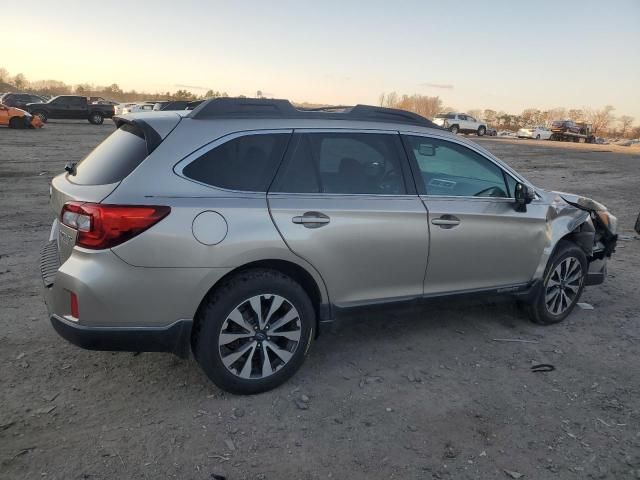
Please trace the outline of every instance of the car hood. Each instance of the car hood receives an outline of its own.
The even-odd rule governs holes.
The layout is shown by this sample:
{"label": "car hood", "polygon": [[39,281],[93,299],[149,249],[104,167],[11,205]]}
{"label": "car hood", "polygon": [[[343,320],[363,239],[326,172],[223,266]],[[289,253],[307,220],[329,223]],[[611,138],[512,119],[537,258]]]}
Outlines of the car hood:
{"label": "car hood", "polygon": [[31,114],[23,109],[22,109],[15,107],[9,107],[9,113],[15,115],[30,116]]}
{"label": "car hood", "polygon": [[537,193],[546,201],[553,205],[557,205],[566,204],[583,211],[592,212],[604,212],[608,211],[607,207],[600,203],[590,198],[571,193],[537,189]]}

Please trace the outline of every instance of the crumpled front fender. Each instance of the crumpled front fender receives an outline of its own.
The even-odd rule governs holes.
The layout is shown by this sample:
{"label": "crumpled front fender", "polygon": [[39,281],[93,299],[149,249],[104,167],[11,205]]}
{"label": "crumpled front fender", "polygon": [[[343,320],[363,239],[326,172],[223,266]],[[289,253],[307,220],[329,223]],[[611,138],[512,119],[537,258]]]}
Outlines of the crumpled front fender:
{"label": "crumpled front fender", "polygon": [[595,229],[589,212],[571,205],[565,201],[559,193],[555,192],[544,192],[545,200],[549,201],[546,218],[546,240],[542,255],[534,276],[535,281],[543,278],[545,269],[549,260],[556,248],[560,240],[568,236],[585,251],[586,256],[591,256],[595,235]]}

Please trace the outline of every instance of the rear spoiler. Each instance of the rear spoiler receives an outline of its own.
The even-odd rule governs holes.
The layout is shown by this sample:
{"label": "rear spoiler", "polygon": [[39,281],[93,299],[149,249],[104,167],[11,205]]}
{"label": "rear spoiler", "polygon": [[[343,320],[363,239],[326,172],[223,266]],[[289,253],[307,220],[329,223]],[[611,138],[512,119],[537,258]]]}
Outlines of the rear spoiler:
{"label": "rear spoiler", "polygon": [[113,119],[117,129],[125,125],[130,125],[140,130],[142,133],[146,142],[147,150],[148,154],[152,153],[160,144],[163,140],[159,133],[145,121],[143,119],[127,118],[118,116],[114,116]]}

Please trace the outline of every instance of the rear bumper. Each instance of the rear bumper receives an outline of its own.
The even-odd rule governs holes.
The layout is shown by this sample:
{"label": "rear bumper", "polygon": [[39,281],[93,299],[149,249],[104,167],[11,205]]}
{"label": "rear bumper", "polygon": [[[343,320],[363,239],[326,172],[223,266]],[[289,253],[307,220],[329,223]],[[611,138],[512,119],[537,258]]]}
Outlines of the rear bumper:
{"label": "rear bumper", "polygon": [[[46,244],[42,251],[40,265],[43,282],[43,294],[51,323],[58,334],[73,344],[90,350],[168,352],[184,357],[190,352],[190,337],[194,314],[200,302],[211,287],[229,269],[185,268],[151,268],[131,267],[110,251],[86,252],[76,248],[61,266],[55,240]],[[76,295],[79,318],[72,315],[71,294]]]}
{"label": "rear bumper", "polygon": [[170,352],[184,358],[188,356],[190,349],[190,337],[192,325],[192,320],[179,320],[166,327],[97,327],[81,325],[58,315],[53,314],[50,318],[53,327],[62,338],[79,347],[90,350],[114,351],[151,352]]}

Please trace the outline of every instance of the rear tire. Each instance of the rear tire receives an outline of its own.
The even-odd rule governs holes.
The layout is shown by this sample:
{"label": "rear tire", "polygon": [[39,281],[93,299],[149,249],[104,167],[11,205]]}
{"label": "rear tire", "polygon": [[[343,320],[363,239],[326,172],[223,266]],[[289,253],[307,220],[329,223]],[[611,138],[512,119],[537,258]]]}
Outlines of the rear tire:
{"label": "rear tire", "polygon": [[584,288],[588,271],[588,264],[584,251],[574,243],[566,240],[561,240],[548,263],[543,279],[542,286],[536,298],[528,307],[528,312],[531,320],[536,324],[547,325],[558,323],[565,319],[572,311],[579,300]]}
{"label": "rear tire", "polygon": [[536,140],[540,140],[541,139],[541,135],[539,134],[536,135]]}
{"label": "rear tire", "polygon": [[482,137],[480,136],[484,136],[486,132],[486,128],[483,126],[482,126],[478,128],[477,132],[477,136]]}
{"label": "rear tire", "polygon": [[104,121],[104,116],[99,112],[93,112],[89,115],[88,120],[89,122],[95,125],[99,125],[103,123]]}
{"label": "rear tire", "polygon": [[21,129],[25,128],[25,122],[23,118],[17,117],[12,117],[9,122],[9,128],[16,129]]}
{"label": "rear tire", "polygon": [[236,394],[255,394],[275,388],[286,381],[300,368],[313,341],[315,325],[315,310],[309,297],[303,288],[291,278],[277,271],[265,269],[252,269],[237,274],[212,291],[204,301],[198,312],[192,342],[195,357],[207,376],[221,389]]}
{"label": "rear tire", "polygon": [[459,130],[459,126],[458,125],[454,125],[449,128],[449,131],[454,134],[458,134]]}

